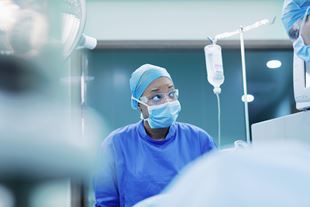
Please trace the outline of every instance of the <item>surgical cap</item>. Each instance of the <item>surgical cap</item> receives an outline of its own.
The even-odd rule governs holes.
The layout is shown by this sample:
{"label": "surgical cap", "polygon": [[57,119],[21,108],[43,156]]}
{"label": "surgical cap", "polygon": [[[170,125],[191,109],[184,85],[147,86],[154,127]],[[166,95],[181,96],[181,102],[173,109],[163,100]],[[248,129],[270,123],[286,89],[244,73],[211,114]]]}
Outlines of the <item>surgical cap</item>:
{"label": "surgical cap", "polygon": [[[130,81],[130,87],[131,93],[134,98],[139,99],[150,84],[156,79],[162,77],[166,77],[172,80],[169,74],[166,69],[161,67],[149,64],[144,64],[134,71],[131,76]],[[138,105],[137,101],[133,100],[131,100],[131,104],[132,108],[136,110]]]}
{"label": "surgical cap", "polygon": [[[287,32],[288,32],[297,21],[303,18],[307,9],[310,5],[310,1],[308,0],[286,0],[284,4],[284,5],[282,13],[282,21]],[[308,13],[309,14],[310,10]]]}

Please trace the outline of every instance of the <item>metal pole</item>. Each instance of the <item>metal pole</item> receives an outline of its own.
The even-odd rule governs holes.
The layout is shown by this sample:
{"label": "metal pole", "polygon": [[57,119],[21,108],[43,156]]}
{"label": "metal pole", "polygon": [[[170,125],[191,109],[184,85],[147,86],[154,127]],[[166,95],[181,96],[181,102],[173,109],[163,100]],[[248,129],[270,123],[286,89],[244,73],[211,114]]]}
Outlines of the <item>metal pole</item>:
{"label": "metal pole", "polygon": [[245,117],[246,133],[246,137],[247,143],[250,143],[250,137],[249,120],[248,104],[247,97],[247,87],[246,72],[245,55],[244,38],[244,31],[242,25],[240,28],[240,36],[241,52],[242,70],[243,83],[244,99],[244,107]]}
{"label": "metal pole", "polygon": [[80,86],[81,96],[81,123],[82,135],[84,138],[85,134],[85,121],[86,105],[87,81],[87,74],[88,60],[86,54],[82,54],[81,58],[82,60],[82,62],[81,67],[82,65],[81,72],[81,78],[80,82],[81,82]]}

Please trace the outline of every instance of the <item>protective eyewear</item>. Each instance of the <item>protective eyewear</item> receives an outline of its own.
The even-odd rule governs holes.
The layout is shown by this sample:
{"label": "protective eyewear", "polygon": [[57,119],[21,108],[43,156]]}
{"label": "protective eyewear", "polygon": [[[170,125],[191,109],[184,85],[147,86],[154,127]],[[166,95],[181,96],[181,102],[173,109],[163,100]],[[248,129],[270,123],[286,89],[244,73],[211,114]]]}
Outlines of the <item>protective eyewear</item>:
{"label": "protective eyewear", "polygon": [[302,35],[303,39],[310,39],[310,14],[308,14],[310,7],[308,7],[303,18],[303,19],[298,20],[292,27],[289,31],[288,34],[290,39],[293,41],[297,39],[298,39],[299,36]]}
{"label": "protective eyewear", "polygon": [[145,103],[149,105],[156,105],[160,104],[165,103],[166,99],[167,100],[171,101],[178,100],[179,94],[179,90],[177,89],[175,89],[173,90],[165,93],[161,92],[157,92],[148,97],[144,96],[141,97],[140,100]]}

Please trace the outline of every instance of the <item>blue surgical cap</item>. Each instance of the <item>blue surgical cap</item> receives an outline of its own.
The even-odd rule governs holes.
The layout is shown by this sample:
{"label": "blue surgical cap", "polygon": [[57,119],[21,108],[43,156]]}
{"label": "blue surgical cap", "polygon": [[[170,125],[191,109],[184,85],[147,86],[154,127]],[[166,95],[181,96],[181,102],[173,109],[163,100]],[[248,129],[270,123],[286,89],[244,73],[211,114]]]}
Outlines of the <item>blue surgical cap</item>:
{"label": "blue surgical cap", "polygon": [[[166,69],[161,67],[149,64],[144,64],[134,71],[131,76],[130,81],[130,87],[131,93],[134,98],[139,99],[150,84],[156,79],[162,77],[166,77],[172,80],[169,74]],[[131,100],[131,104],[132,108],[136,110],[138,105],[137,101],[133,100]]]}
{"label": "blue surgical cap", "polygon": [[282,13],[282,21],[287,32],[292,28],[292,27],[298,20],[303,18],[307,9],[310,5],[310,1],[308,0],[286,0],[284,4],[283,10]]}

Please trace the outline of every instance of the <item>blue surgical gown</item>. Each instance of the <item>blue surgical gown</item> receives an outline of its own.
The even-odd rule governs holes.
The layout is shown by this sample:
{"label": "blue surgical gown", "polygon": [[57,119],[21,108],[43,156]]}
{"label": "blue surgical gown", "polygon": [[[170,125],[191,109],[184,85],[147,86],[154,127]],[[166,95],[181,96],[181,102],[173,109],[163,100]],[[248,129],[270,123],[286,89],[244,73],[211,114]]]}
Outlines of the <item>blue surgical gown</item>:
{"label": "blue surgical gown", "polygon": [[143,125],[143,121],[115,130],[104,140],[101,146],[101,160],[97,174],[94,180],[94,187],[96,199],[95,207],[130,207],[144,199],[160,193],[181,169],[187,164],[201,155],[214,149],[215,145],[211,137],[203,130],[195,126],[189,124],[177,122],[170,127],[165,139],[158,141],[152,139],[146,132]]}

